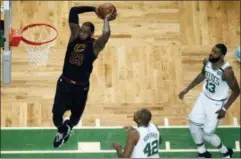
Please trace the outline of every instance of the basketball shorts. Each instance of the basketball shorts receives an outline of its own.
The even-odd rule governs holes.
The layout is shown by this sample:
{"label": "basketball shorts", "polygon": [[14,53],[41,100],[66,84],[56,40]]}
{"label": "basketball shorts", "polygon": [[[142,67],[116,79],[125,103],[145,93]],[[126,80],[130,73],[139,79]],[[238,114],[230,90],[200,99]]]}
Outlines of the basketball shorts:
{"label": "basketball shorts", "polygon": [[214,133],[216,129],[219,124],[220,123],[218,117],[217,119],[218,114],[215,113],[222,108],[227,101],[216,101],[209,98],[202,92],[201,93],[197,100],[196,101],[194,106],[191,112],[188,116],[189,120],[190,123],[202,127],[204,133],[208,135],[210,135]]}

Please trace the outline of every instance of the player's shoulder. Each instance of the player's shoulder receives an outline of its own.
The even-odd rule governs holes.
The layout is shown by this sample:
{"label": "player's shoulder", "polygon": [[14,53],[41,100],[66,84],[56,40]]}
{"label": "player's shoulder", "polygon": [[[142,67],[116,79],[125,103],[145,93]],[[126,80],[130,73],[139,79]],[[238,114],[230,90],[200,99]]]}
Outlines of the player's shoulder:
{"label": "player's shoulder", "polygon": [[223,69],[230,68],[232,67],[230,63],[229,62],[225,60],[223,66],[221,67],[225,68]]}
{"label": "player's shoulder", "polygon": [[227,66],[224,70],[223,68],[223,74],[228,77],[229,76],[233,74],[234,74],[234,72],[231,66]]}
{"label": "player's shoulder", "polygon": [[131,127],[128,129],[128,133],[133,135],[134,134],[138,133],[139,135],[139,133],[138,129],[134,128],[135,127]]}
{"label": "player's shoulder", "polygon": [[203,64],[203,65],[207,65],[208,61],[209,61],[207,56],[205,59],[204,57]]}
{"label": "player's shoulder", "polygon": [[134,128],[130,128],[128,131],[129,135],[130,134],[138,133],[138,130]]}
{"label": "player's shoulder", "polygon": [[224,61],[224,63],[220,69],[223,73],[223,78],[226,79],[230,77],[233,77],[234,76],[234,72],[230,63],[226,61]]}
{"label": "player's shoulder", "polygon": [[231,64],[227,61],[225,60],[223,65],[222,65],[220,69],[223,71],[221,72],[232,72],[233,71],[232,68]]}
{"label": "player's shoulder", "polygon": [[152,122],[151,122],[148,124],[150,125],[148,126],[153,128],[158,130],[156,131],[159,131],[158,126],[158,125]]}
{"label": "player's shoulder", "polygon": [[128,134],[129,138],[132,138],[138,140],[140,136],[140,134],[138,130],[134,128],[128,130]]}

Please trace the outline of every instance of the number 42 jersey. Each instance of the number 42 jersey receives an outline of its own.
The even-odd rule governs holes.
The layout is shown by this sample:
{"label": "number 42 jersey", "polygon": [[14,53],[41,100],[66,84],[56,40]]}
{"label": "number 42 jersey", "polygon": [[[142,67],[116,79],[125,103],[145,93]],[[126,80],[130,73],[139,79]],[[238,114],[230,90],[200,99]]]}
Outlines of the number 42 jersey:
{"label": "number 42 jersey", "polygon": [[159,150],[159,145],[160,141],[159,140],[160,136],[159,132],[157,128],[153,123],[149,123],[149,126],[147,127],[139,127],[135,129],[138,131],[140,137],[138,143],[135,145],[131,158],[160,158],[158,150]]}
{"label": "number 42 jersey", "polygon": [[220,68],[215,70],[212,68],[212,64],[208,61],[205,67],[205,81],[203,85],[203,91],[207,97],[208,97],[214,100],[222,101],[227,99],[228,97],[229,99],[229,94],[230,90],[228,85],[226,81],[223,80],[223,76],[224,70],[232,66],[226,61],[224,63]]}

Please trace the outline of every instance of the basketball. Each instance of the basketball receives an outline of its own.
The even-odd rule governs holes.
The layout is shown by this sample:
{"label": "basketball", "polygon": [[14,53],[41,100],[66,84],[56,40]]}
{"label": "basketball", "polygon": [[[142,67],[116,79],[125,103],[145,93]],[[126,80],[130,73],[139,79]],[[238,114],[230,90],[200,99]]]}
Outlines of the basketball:
{"label": "basketball", "polygon": [[116,13],[116,11],[117,11],[115,6],[113,4],[109,3],[105,3],[101,5],[98,7],[97,13],[99,17],[99,18],[104,19],[105,19],[105,18],[108,14],[112,13],[112,10],[114,10],[113,14],[114,13]]}

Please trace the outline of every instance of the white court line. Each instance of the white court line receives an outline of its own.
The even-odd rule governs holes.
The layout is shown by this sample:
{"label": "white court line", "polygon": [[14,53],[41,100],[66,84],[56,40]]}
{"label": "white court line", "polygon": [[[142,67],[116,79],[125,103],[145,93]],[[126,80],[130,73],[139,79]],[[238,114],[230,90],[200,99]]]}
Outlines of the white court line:
{"label": "white court line", "polygon": [[235,147],[237,148],[234,148],[238,151],[240,151],[240,142],[239,141],[235,141]]}
{"label": "white court line", "polygon": [[100,119],[98,117],[96,120],[96,127],[100,127]]}
{"label": "white court line", "polygon": [[[114,150],[103,150],[91,152],[85,152],[78,150],[60,150],[56,151],[52,150],[39,150],[35,151],[1,151],[1,154],[44,154],[42,153],[51,154],[55,154],[72,153],[116,153],[116,151]],[[164,149],[160,150],[159,148],[159,152],[197,152],[197,149],[178,149],[162,150]],[[210,152],[219,152],[219,150],[217,149],[206,149]],[[233,149],[234,152],[240,152],[240,150],[238,151],[237,149]]]}
{"label": "white court line", "polygon": [[164,117],[164,125],[165,127],[169,127],[169,121],[167,117]]}
{"label": "white court line", "polygon": [[238,126],[238,120],[235,116],[233,119],[233,124],[234,126]]}
{"label": "white court line", "polygon": [[165,142],[166,150],[166,151],[170,151],[171,150],[170,147],[170,142],[168,141]]}
{"label": "white court line", "polygon": [[[1,127],[1,130],[27,130],[44,129],[50,129],[54,130],[57,128],[53,127]],[[84,126],[80,127],[75,127],[74,129],[78,130],[79,129],[123,129],[124,126],[102,126],[98,127],[94,126]],[[159,126],[157,127],[163,129],[167,129],[184,128],[188,128],[188,126],[178,126],[172,125],[174,126],[165,127],[167,126]],[[219,128],[240,128],[240,125],[235,126],[231,125],[223,125],[218,127]],[[137,126],[132,126],[135,127]]]}

